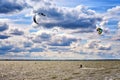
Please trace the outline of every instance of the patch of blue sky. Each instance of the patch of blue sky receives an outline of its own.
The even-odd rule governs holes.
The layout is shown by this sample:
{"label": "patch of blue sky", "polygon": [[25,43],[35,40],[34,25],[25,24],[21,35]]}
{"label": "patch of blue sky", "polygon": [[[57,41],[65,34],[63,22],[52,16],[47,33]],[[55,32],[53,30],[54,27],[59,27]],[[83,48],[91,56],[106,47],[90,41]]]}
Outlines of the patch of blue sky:
{"label": "patch of blue sky", "polygon": [[28,51],[31,52],[43,52],[45,50],[41,48],[34,48]]}
{"label": "patch of blue sky", "polygon": [[10,51],[8,50],[12,49],[13,46],[2,46],[4,47],[0,47],[0,50],[5,51]]}
{"label": "patch of blue sky", "polygon": [[88,53],[81,51],[77,54],[84,54],[84,55]]}
{"label": "patch of blue sky", "polygon": [[7,51],[3,50],[0,50],[0,56],[6,55],[5,54],[9,51],[5,50]]}
{"label": "patch of blue sky", "polygon": [[66,52],[69,51],[69,48],[65,48],[53,47],[48,48],[53,51],[62,51]]}
{"label": "patch of blue sky", "polygon": [[18,14],[14,15],[0,15],[0,18],[3,19],[9,19],[14,21],[12,22],[15,22],[17,24],[31,24],[32,22],[32,17],[30,15],[29,17],[25,17],[25,14]]}
{"label": "patch of blue sky", "polygon": [[109,20],[109,21],[106,25],[109,29],[111,34],[115,34],[118,28],[118,26],[116,24],[119,22],[116,20]]}
{"label": "patch of blue sky", "polygon": [[29,32],[31,33],[39,31],[40,30],[34,29],[30,29]]}
{"label": "patch of blue sky", "polygon": [[5,18],[14,19],[18,19],[25,16],[25,14],[12,14],[14,15],[8,14],[3,14],[5,15],[0,15],[0,18]]}
{"label": "patch of blue sky", "polygon": [[31,24],[32,22],[33,21],[27,20],[21,20],[23,21],[19,20],[17,21],[13,21],[17,24]]}
{"label": "patch of blue sky", "polygon": [[111,35],[103,34],[105,35],[101,35],[100,38],[101,39],[103,40],[104,39],[110,40],[112,37]]}
{"label": "patch of blue sky", "polygon": [[26,50],[20,48],[16,47],[17,48],[14,48],[8,51],[11,52],[18,53]]}
{"label": "patch of blue sky", "polygon": [[115,5],[120,5],[120,1],[116,0],[87,0],[82,3],[87,6],[96,11],[100,12],[104,12],[111,8],[117,6]]}
{"label": "patch of blue sky", "polygon": [[106,24],[111,25],[116,25],[118,22],[118,20],[115,20],[109,19],[109,22]]}
{"label": "patch of blue sky", "polygon": [[102,53],[104,54],[99,53],[98,56],[102,57],[104,59],[116,59],[114,58],[116,57],[111,54],[106,54]]}
{"label": "patch of blue sky", "polygon": [[89,8],[94,10],[98,12],[105,12],[109,9],[116,6],[116,5],[120,5],[120,1],[118,0],[68,0],[70,1],[62,0],[57,0],[56,3],[58,6],[72,7],[78,6],[79,5],[83,5],[88,7]]}
{"label": "patch of blue sky", "polygon": [[87,40],[83,39],[84,40],[80,40],[81,45],[82,44],[86,44],[87,42]]}
{"label": "patch of blue sky", "polygon": [[107,26],[109,28],[109,32],[112,33],[116,33],[117,29],[118,31],[118,26],[117,25],[113,25],[111,24]]}
{"label": "patch of blue sky", "polygon": [[109,9],[115,7],[117,5],[113,5],[109,6],[90,6],[89,8],[96,11],[97,12],[101,13],[105,12]]}

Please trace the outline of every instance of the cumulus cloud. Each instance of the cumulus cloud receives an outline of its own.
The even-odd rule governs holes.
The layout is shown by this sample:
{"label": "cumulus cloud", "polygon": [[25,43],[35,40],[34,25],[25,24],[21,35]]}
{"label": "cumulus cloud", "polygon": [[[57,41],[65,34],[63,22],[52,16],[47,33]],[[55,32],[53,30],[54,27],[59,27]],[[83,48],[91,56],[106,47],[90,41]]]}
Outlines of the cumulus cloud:
{"label": "cumulus cloud", "polygon": [[113,41],[120,41],[120,37],[119,33],[114,36],[112,38]]}
{"label": "cumulus cloud", "polygon": [[48,52],[38,52],[40,53],[36,52],[38,53],[34,52],[30,53],[30,56],[35,58],[39,58],[40,57],[42,59],[53,59],[51,60],[58,59],[58,60],[61,59],[59,60],[65,59],[65,60],[69,59],[67,60],[71,59],[75,59],[73,60],[78,59],[101,59],[101,57],[96,55],[92,56],[93,55],[84,55],[70,52],[64,53],[54,52],[50,51]]}
{"label": "cumulus cloud", "polygon": [[25,4],[24,0],[0,0],[0,13],[10,13],[17,12],[23,10],[23,8],[26,8],[24,7],[28,5],[25,5]]}
{"label": "cumulus cloud", "polygon": [[110,45],[104,44],[100,41],[91,41],[87,43],[86,46],[87,48],[92,49],[105,50],[111,50],[111,46]]}
{"label": "cumulus cloud", "polygon": [[41,42],[45,41],[43,42],[48,41],[51,39],[51,35],[47,33],[44,32],[40,34],[33,37],[33,42],[38,43],[43,43]]}
{"label": "cumulus cloud", "polygon": [[[25,0],[25,2],[21,2],[24,0],[17,0],[13,3],[13,0],[1,0],[0,2],[2,2],[2,7],[6,7],[5,3],[6,1],[8,6],[8,4],[12,5],[11,7],[5,10],[7,11],[3,12],[2,11],[2,9],[0,9],[0,13],[5,13],[10,13],[23,10],[24,6],[23,4],[27,4],[28,5],[33,9],[33,13],[29,13],[30,17],[33,16],[38,13],[43,13],[47,16],[44,17],[37,14],[36,19],[39,23],[39,25],[34,25],[41,28],[36,28],[36,30],[30,31],[31,29],[30,24],[28,28],[26,25],[23,25],[24,23],[20,23],[21,24],[17,25],[17,20],[18,20],[17,16],[23,16],[27,13],[28,15],[28,12],[17,14],[12,17],[13,20],[15,16],[16,20],[12,23],[10,21],[11,19],[9,19],[9,22],[11,25],[8,26],[6,23],[1,23],[0,26],[0,54],[5,54],[5,56],[22,57],[38,58],[59,59],[91,59],[89,58],[94,59],[102,58],[104,54],[109,55],[119,56],[120,55],[119,51],[120,51],[118,47],[120,46],[118,43],[114,43],[115,41],[119,41],[119,36],[116,37],[116,40],[113,40],[113,42],[108,41],[104,39],[106,36],[96,34],[98,33],[96,32],[92,32],[97,28],[96,23],[98,22],[100,23],[98,27],[100,26],[104,26],[108,21],[110,19],[113,17],[117,17],[119,13],[119,8],[119,7],[112,8],[112,9],[101,15],[90,9],[82,5],[79,5],[75,7],[70,8],[66,7],[59,7],[52,3],[51,1],[47,0]],[[2,19],[0,20],[4,22],[8,20]],[[21,20],[22,22],[27,18]],[[21,6],[22,7],[17,7],[17,6]],[[111,15],[115,15],[113,16],[111,17]],[[29,20],[29,18],[28,17],[27,20]],[[17,5],[14,5],[12,4],[16,4]],[[7,15],[10,17],[11,18],[11,16]],[[118,11],[118,12],[114,12],[117,11]],[[118,19],[120,18],[115,18]]]}
{"label": "cumulus cloud", "polygon": [[23,31],[16,28],[17,29],[12,29],[10,32],[11,34],[16,35],[23,35],[25,33]]}
{"label": "cumulus cloud", "polygon": [[70,46],[71,43],[77,41],[77,39],[76,38],[72,38],[67,36],[62,35],[64,36],[56,36],[53,40],[52,39],[50,44],[49,42],[49,45],[54,46]]}
{"label": "cumulus cloud", "polygon": [[[120,6],[117,6],[110,9],[108,9],[107,13],[109,16],[108,18],[117,18],[117,19],[120,19],[119,17],[117,17],[120,14]],[[112,14],[113,16],[111,16]],[[111,17],[110,16],[111,16]]]}
{"label": "cumulus cloud", "polygon": [[[45,45],[54,46],[70,46],[71,43],[77,41],[77,37],[76,39],[75,37],[70,35],[71,34],[66,35],[68,34],[61,34],[57,33],[59,34],[54,34],[54,32],[43,32],[45,31],[32,35],[34,36],[32,37],[31,38],[34,43],[45,43]],[[39,32],[39,31],[38,30],[38,32]]]}
{"label": "cumulus cloud", "polygon": [[103,17],[101,22],[100,23],[99,27],[103,27],[103,28],[107,26],[105,26],[109,21],[111,19],[119,21],[120,19],[119,15],[120,13],[120,6],[115,6],[117,7],[114,7],[110,9],[106,10],[108,11],[102,15]]}
{"label": "cumulus cloud", "polygon": [[28,52],[9,52],[9,54],[5,54],[5,56],[9,56],[11,58],[15,58],[15,60],[18,56],[18,58],[22,58],[28,55],[30,53]]}
{"label": "cumulus cloud", "polygon": [[79,42],[76,42],[72,43],[70,49],[71,47],[71,52],[80,54],[85,55],[96,55],[105,59],[109,59],[107,58],[111,59],[114,58],[112,59],[117,58],[117,56],[120,56],[119,52],[119,48],[116,47],[120,46],[120,44],[117,43],[119,42],[111,41],[113,42],[108,41],[104,40],[106,41],[102,40],[87,40],[87,42],[81,44],[81,42],[77,41]]}
{"label": "cumulus cloud", "polygon": [[[91,30],[96,27],[96,23],[97,21],[101,21],[101,19],[98,15],[97,17],[97,13],[94,11],[89,9],[84,6],[80,5],[74,8],[60,7],[53,5],[55,6],[51,5],[53,6],[49,6],[48,8],[44,7],[41,8],[41,6],[37,6],[37,10],[32,11],[35,13],[41,13],[41,12],[45,14],[46,16],[43,17],[39,16],[35,16],[37,17],[36,19],[40,25],[41,25],[47,28],[51,28],[57,26],[64,28],[72,29],[83,28],[83,29],[90,28]],[[39,25],[38,26],[39,28]]]}
{"label": "cumulus cloud", "polygon": [[[53,5],[54,5],[53,0],[26,0],[26,2],[29,6],[35,10],[36,10],[41,7],[41,8],[45,8],[46,7],[47,8]],[[35,5],[37,6],[34,6]]]}

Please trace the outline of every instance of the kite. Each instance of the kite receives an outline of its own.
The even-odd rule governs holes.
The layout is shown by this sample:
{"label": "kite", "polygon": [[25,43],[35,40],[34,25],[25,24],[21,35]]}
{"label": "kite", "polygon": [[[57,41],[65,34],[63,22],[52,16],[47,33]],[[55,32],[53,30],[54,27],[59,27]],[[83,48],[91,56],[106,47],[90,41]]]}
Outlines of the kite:
{"label": "kite", "polygon": [[38,13],[39,15],[46,16],[46,15],[42,13]]}
{"label": "kite", "polygon": [[37,13],[39,14],[35,14],[33,18],[33,20],[36,24],[40,24],[37,22],[36,16],[38,15],[41,16],[46,16],[46,15],[42,13]]}
{"label": "kite", "polygon": [[97,27],[98,34],[102,34],[103,30],[104,29],[98,28]]}

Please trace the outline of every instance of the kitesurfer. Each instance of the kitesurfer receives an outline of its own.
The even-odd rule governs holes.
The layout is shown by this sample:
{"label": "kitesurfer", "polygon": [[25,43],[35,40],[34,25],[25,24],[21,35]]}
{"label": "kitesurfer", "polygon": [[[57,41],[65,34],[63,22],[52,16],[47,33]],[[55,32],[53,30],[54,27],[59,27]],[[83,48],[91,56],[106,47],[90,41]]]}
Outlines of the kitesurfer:
{"label": "kitesurfer", "polygon": [[80,68],[82,68],[82,64],[81,63]]}

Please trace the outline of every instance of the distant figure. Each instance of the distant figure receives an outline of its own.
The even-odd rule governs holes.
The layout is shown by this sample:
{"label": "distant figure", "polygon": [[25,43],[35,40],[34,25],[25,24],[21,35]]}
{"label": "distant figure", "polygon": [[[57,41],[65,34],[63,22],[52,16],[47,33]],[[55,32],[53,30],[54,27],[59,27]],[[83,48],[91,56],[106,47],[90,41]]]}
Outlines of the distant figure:
{"label": "distant figure", "polygon": [[82,64],[81,63],[80,68],[82,68]]}

